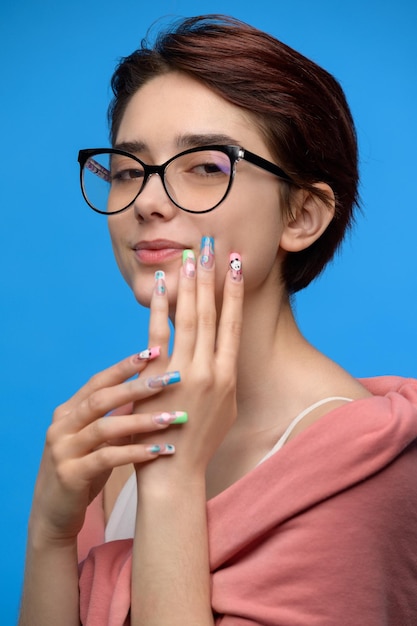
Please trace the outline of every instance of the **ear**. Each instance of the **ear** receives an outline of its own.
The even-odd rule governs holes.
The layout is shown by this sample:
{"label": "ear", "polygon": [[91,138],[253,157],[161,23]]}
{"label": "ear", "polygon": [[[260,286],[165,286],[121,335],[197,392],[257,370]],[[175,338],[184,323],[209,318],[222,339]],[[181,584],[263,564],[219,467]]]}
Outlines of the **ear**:
{"label": "ear", "polygon": [[319,238],[329,225],[334,216],[335,210],[335,199],[333,191],[329,185],[325,183],[317,183],[313,186],[324,193],[329,200],[325,201],[319,196],[308,190],[302,189],[297,190],[292,194],[291,211],[284,223],[284,227],[280,241],[280,247],[284,250],[290,252],[297,252],[307,248]]}

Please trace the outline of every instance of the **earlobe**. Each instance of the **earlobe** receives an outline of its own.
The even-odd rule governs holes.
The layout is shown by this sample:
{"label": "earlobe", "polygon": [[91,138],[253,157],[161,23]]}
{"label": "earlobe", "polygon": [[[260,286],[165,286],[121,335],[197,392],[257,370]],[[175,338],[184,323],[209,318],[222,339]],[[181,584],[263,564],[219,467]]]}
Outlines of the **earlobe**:
{"label": "earlobe", "polygon": [[292,197],[291,212],[285,222],[280,241],[280,248],[289,252],[297,252],[306,249],[316,241],[326,229],[334,217],[335,209],[335,199],[333,191],[329,185],[325,183],[316,183],[314,186],[320,195],[318,195],[306,189],[300,189],[296,191]]}

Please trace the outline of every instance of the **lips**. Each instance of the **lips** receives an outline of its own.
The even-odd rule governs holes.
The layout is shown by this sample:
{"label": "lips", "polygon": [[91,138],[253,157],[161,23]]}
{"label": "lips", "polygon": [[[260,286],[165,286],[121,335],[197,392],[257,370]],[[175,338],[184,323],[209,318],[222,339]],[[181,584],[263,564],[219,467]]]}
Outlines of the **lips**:
{"label": "lips", "polygon": [[186,246],[183,244],[175,241],[158,239],[160,240],[146,241],[141,241],[132,246],[136,257],[141,263],[150,264],[158,264],[165,260],[169,260],[173,258],[176,258],[181,255]]}

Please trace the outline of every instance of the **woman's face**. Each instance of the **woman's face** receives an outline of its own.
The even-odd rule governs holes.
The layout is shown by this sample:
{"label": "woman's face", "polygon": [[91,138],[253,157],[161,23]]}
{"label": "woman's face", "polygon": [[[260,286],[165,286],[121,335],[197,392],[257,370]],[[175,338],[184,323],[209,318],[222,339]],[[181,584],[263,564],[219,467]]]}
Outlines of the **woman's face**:
{"label": "woman's face", "polygon": [[[175,306],[177,279],[184,249],[193,249],[198,256],[202,236],[214,237],[215,244],[216,282],[218,295],[221,294],[231,252],[238,252],[242,258],[246,297],[267,284],[274,290],[279,289],[279,269],[277,255],[282,227],[278,178],[247,162],[241,160],[236,167],[236,174],[230,194],[215,210],[205,214],[192,214],[182,211],[168,199],[158,175],[151,176],[145,187],[132,206],[124,212],[109,217],[108,221],[115,257],[122,273],[141,305],[149,305],[156,270],[164,270],[171,305]],[[134,143],[138,148],[134,153],[147,164],[160,164],[189,147],[211,144],[237,144],[270,160],[274,160],[250,114],[231,104],[197,81],[181,73],[171,73],[154,78],[144,85],[131,99],[122,119],[114,146]]]}

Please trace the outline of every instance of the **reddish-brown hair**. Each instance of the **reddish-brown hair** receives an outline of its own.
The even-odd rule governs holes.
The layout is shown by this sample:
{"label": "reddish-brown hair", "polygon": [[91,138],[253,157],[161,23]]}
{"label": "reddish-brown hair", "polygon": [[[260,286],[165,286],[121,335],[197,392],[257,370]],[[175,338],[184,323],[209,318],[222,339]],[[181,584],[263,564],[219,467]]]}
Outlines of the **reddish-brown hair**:
{"label": "reddish-brown hair", "polygon": [[[283,264],[282,277],[289,293],[293,293],[305,287],[319,274],[334,255],[353,220],[354,209],[358,204],[358,174],[356,133],[352,117],[341,86],[335,78],[315,63],[268,34],[238,20],[225,16],[209,15],[185,19],[174,27],[159,34],[152,46],[143,41],[141,48],[121,60],[111,80],[114,98],[109,107],[109,120],[113,144],[126,107],[132,95],[151,78],[170,71],[181,71],[201,81],[231,103],[247,110],[253,115],[279,165],[291,176],[296,185],[321,195],[313,185],[318,182],[328,183],[335,194],[336,208],[335,215],[327,229],[315,243],[303,251],[288,253]],[[287,193],[288,208],[290,211],[290,190],[284,183]]]}

